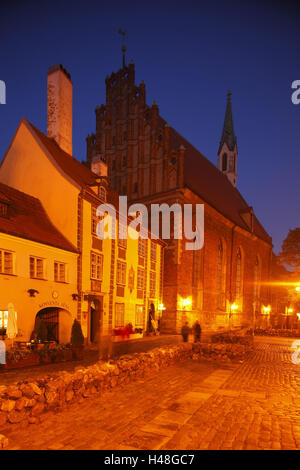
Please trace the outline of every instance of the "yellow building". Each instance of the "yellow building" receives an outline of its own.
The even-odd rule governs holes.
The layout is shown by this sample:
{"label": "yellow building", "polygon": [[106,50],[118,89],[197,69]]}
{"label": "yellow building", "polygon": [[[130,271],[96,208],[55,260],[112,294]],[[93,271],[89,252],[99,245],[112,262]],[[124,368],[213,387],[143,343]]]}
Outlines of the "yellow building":
{"label": "yellow building", "polygon": [[76,316],[76,304],[73,300],[72,295],[76,291],[77,275],[76,270],[78,254],[76,248],[53,226],[39,200],[5,185],[0,182],[0,330],[5,330],[7,325],[7,308],[9,303],[13,303],[17,316],[18,335],[16,339],[20,341],[28,341],[34,329],[38,318],[42,318],[48,323],[49,339],[57,340],[65,343],[70,341],[71,328],[73,320]]}
{"label": "yellow building", "polygon": [[96,234],[96,229],[99,219],[96,215],[96,208],[105,201],[118,207],[118,196],[109,184],[106,166],[102,161],[97,169],[98,175],[90,170],[68,153],[72,148],[72,99],[72,85],[70,76],[61,65],[49,69],[48,77],[48,123],[47,136],[23,118],[0,166],[0,181],[16,189],[39,199],[44,207],[51,222],[71,246],[75,246],[78,253],[76,269],[72,273],[74,283],[72,291],[72,313],[76,307],[76,316],[81,323],[84,335],[88,342],[97,342],[100,335],[110,335],[113,330],[131,323],[133,327],[145,330],[148,324],[150,308],[158,318],[158,306],[162,301],[162,257],[163,243],[159,240],[134,240],[130,237],[126,240],[99,239]]}

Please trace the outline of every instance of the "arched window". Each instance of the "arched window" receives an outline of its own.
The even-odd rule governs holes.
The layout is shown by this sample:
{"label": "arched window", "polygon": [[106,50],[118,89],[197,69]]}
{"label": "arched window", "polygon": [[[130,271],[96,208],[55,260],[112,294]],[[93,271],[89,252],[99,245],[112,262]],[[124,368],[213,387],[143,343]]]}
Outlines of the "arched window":
{"label": "arched window", "polygon": [[260,264],[259,259],[260,258],[256,257],[254,268],[254,286],[253,295],[255,303],[257,300],[258,302],[258,300],[260,296]]}
{"label": "arched window", "polygon": [[222,159],[222,171],[227,171],[227,162],[228,160],[227,153],[224,153]]}
{"label": "arched window", "polygon": [[193,304],[199,312],[202,310],[203,306],[203,253],[203,249],[199,250],[193,250],[193,269],[192,276],[193,298]]}
{"label": "arched window", "polygon": [[243,293],[243,281],[242,262],[242,255],[241,250],[239,247],[237,251],[236,262],[236,301],[241,304]]}
{"label": "arched window", "polygon": [[225,257],[225,253],[223,244],[221,240],[219,240],[218,251],[218,257],[217,276],[217,280],[218,302],[218,307],[222,309],[225,308]]}

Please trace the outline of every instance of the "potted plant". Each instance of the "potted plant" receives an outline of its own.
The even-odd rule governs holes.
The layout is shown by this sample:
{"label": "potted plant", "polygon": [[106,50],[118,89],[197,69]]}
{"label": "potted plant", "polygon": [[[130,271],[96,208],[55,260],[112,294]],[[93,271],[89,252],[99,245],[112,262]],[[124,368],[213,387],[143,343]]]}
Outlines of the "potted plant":
{"label": "potted plant", "polygon": [[27,367],[39,364],[39,359],[38,355],[31,351],[27,349],[20,349],[16,347],[11,347],[6,353],[6,364],[2,364],[2,369],[13,369],[18,368]]}
{"label": "potted plant", "polygon": [[81,327],[81,325],[75,318],[73,325],[72,324],[71,337],[71,344],[73,355],[73,359],[82,359],[83,357],[83,350],[84,338]]}

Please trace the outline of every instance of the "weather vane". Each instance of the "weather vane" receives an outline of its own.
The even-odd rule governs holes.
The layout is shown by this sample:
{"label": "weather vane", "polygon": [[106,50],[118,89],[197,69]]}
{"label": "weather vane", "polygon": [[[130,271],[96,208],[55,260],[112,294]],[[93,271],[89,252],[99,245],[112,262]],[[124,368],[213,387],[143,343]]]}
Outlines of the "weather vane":
{"label": "weather vane", "polygon": [[123,61],[123,66],[124,68],[126,64],[125,63],[125,54],[126,50],[125,41],[126,31],[121,29],[121,27],[118,31],[118,32],[122,37],[122,45]]}

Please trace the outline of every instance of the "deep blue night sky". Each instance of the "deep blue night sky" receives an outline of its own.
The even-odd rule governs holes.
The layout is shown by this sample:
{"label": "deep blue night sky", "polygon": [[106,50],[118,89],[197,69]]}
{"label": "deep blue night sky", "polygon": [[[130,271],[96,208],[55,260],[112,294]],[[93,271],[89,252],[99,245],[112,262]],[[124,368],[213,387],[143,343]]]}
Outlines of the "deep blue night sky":
{"label": "deep blue night sky", "polygon": [[136,67],[136,82],[145,81],[148,105],[156,99],[162,116],[215,164],[225,111],[227,89],[231,89],[235,131],[238,141],[238,187],[272,237],[277,252],[289,229],[300,225],[299,209],[300,205],[300,107],[291,103],[291,82],[300,78],[300,11],[297,2],[259,1],[176,1],[105,1],[7,1],[1,0],[0,7],[1,22],[0,37],[0,79],[7,83],[7,105],[0,105],[0,155],[4,154],[20,120],[24,116],[42,130],[46,132],[46,75],[49,67],[61,61],[71,74],[74,87],[73,144],[74,154],[79,160],[85,159],[85,136],[95,129],[94,107],[105,101],[105,76],[121,67],[121,39],[116,31],[121,27],[128,31],[127,60],[134,60]]}

